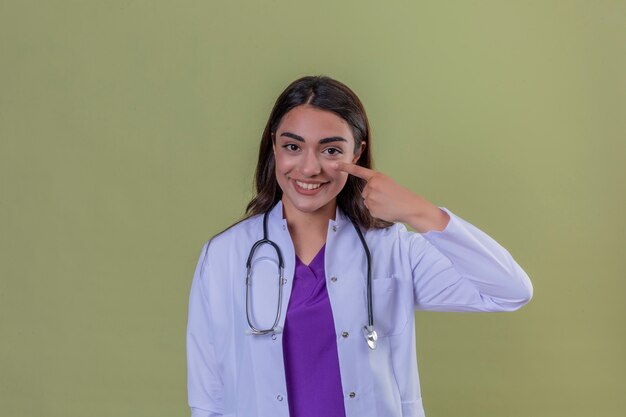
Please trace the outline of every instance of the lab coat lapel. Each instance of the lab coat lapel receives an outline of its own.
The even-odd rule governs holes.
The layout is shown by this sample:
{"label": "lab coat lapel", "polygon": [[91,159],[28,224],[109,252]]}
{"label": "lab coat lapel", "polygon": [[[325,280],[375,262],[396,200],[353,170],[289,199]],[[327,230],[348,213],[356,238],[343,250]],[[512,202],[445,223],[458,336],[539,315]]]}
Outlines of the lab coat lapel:
{"label": "lab coat lapel", "polygon": [[366,287],[367,271],[367,260],[358,235],[350,219],[337,207],[335,220],[330,220],[329,225],[325,262],[327,288],[337,332],[341,332],[348,327],[367,324],[367,311],[363,296]]}
{"label": "lab coat lapel", "polygon": [[281,314],[278,326],[282,329],[284,329],[285,318],[291,293],[295,269],[295,249],[287,226],[287,222],[283,214],[283,202],[279,200],[277,204],[271,210],[268,220],[268,232],[270,237],[279,247],[282,253],[284,265],[283,278],[284,283],[281,304]]}

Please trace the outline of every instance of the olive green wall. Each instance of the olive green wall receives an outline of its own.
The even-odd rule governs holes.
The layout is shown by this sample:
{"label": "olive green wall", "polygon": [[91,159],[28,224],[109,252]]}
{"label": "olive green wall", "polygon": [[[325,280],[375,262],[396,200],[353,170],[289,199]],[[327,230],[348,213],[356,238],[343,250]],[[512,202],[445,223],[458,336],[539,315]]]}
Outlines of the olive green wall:
{"label": "olive green wall", "polygon": [[274,100],[287,84],[301,75],[326,74],[345,82],[362,98],[371,120],[376,167],[412,190],[478,226],[507,248],[533,279],[534,300],[517,312],[493,314],[417,313],[418,358],[427,417],[556,417],[623,416],[626,408],[626,273],[625,169],[626,141],[626,4],[618,1],[343,1],[291,2],[145,1],[2,1],[0,7],[0,416],[93,417],[187,416],[185,338],[188,293],[202,242],[240,217],[251,194],[257,144]]}

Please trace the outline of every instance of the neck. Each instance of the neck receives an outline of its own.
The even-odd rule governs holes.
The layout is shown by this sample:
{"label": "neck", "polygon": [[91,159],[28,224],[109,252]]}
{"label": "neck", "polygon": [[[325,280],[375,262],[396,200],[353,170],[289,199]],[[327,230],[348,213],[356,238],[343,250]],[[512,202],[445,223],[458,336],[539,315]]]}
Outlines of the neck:
{"label": "neck", "polygon": [[324,206],[313,212],[303,212],[292,206],[288,200],[284,198],[282,199],[283,209],[283,216],[287,221],[290,231],[296,235],[307,236],[326,235],[329,219],[335,219],[336,209],[336,198]]}

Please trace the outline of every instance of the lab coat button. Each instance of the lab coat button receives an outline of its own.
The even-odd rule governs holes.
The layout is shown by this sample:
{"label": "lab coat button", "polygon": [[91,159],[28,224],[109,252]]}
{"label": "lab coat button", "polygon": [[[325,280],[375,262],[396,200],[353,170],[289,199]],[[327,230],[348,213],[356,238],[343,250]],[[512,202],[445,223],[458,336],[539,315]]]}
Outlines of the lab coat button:
{"label": "lab coat button", "polygon": [[272,333],[272,340],[276,340],[277,339],[277,335],[274,333]]}
{"label": "lab coat button", "polygon": [[332,275],[331,280],[332,282],[336,282],[337,281],[337,277],[333,276]]}
{"label": "lab coat button", "polygon": [[335,225],[333,225],[332,228],[333,232],[336,232],[337,229]]}
{"label": "lab coat button", "polygon": [[282,395],[279,394],[277,397],[278,402],[279,401],[282,401],[283,399]]}
{"label": "lab coat button", "polygon": [[342,337],[347,338],[349,335],[350,334],[346,331],[343,331],[342,333]]}
{"label": "lab coat button", "polygon": [[356,394],[355,392],[350,392],[349,395],[350,398],[355,398]]}

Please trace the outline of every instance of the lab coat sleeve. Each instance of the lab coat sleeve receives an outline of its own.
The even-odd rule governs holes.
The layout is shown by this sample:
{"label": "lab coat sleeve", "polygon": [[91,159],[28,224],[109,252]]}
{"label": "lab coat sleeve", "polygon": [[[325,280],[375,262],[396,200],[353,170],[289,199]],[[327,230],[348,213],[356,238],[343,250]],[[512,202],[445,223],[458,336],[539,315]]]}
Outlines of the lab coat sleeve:
{"label": "lab coat sleeve", "polygon": [[207,289],[208,269],[206,263],[208,255],[209,240],[203,246],[192,281],[189,299],[187,334],[188,397],[192,417],[215,417],[223,415],[223,387],[213,343],[214,337],[211,330],[210,317],[210,306],[208,302]]}
{"label": "lab coat sleeve", "polygon": [[411,262],[414,293],[414,305],[416,310],[474,312],[515,311],[531,300],[533,293],[533,286],[528,276],[512,257],[509,252],[484,232],[444,207],[439,208],[450,215],[449,223],[443,231],[434,230],[424,233],[413,233],[411,241]]}

